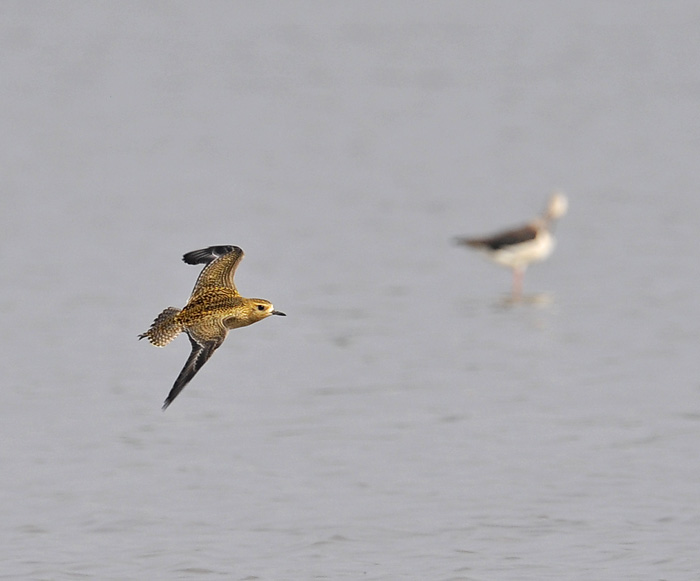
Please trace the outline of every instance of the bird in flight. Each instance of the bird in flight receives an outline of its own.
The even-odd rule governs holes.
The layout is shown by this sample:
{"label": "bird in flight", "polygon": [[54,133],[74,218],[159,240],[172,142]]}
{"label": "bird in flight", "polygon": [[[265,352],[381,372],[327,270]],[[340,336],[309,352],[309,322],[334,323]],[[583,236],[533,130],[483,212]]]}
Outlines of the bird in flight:
{"label": "bird in flight", "polygon": [[554,248],[555,241],[551,231],[554,222],[566,213],[568,206],[567,198],[563,193],[555,192],[550,198],[545,212],[540,216],[526,225],[494,234],[483,238],[459,237],[454,240],[458,244],[468,246],[479,250],[496,263],[513,269],[513,297],[517,299],[521,294],[524,274],[529,264],[544,260],[550,256]]}
{"label": "bird in flight", "polygon": [[166,409],[224,341],[229,330],[250,325],[272,315],[286,316],[283,312],[277,311],[268,300],[242,297],[235,286],[234,273],[244,254],[241,248],[231,245],[220,245],[186,253],[183,257],[184,262],[192,265],[201,264],[205,265],[197,280],[191,295],[184,308],[169,307],[161,312],[147,331],[139,335],[139,339],[147,338],[152,345],[163,348],[182,332],[188,334],[192,347],[190,355],[161,408]]}

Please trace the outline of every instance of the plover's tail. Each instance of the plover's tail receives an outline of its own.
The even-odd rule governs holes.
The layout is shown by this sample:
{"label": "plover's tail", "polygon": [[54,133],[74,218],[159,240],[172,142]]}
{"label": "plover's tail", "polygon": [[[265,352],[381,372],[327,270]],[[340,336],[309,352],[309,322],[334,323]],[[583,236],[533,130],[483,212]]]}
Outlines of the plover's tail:
{"label": "plover's tail", "polygon": [[156,318],[148,331],[139,335],[139,339],[147,338],[153,346],[164,347],[183,331],[183,327],[177,317],[182,310],[172,307],[168,307]]}

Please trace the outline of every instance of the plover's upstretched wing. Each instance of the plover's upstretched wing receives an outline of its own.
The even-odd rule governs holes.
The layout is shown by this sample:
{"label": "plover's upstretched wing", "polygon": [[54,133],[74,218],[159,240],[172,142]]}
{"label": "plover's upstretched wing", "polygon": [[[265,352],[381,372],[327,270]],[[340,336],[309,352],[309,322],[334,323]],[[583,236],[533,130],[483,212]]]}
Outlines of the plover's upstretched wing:
{"label": "plover's upstretched wing", "polygon": [[484,238],[471,238],[461,237],[456,239],[457,244],[467,245],[476,248],[482,248],[486,250],[498,250],[510,246],[514,246],[532,240],[537,236],[538,230],[534,225],[527,225],[520,228],[506,231]]}
{"label": "plover's upstretched wing", "polygon": [[163,404],[162,409],[165,410],[192,379],[201,368],[212,355],[215,350],[222,344],[226,336],[225,329],[222,336],[205,340],[188,331],[188,335],[192,346],[192,350],[185,364]]}
{"label": "plover's upstretched wing", "polygon": [[183,256],[183,261],[189,264],[206,264],[199,276],[192,293],[192,297],[213,288],[230,288],[237,296],[238,294],[234,281],[234,273],[244,254],[240,247],[229,245],[215,246],[204,249],[189,252]]}

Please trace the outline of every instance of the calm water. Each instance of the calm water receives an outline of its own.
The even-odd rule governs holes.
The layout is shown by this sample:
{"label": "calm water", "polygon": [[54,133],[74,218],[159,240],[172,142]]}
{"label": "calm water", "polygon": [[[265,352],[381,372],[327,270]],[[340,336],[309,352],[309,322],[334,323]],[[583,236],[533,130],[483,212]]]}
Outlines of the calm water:
{"label": "calm water", "polygon": [[[107,3],[6,1],[0,5],[1,314],[4,325],[0,513],[0,579],[469,580],[696,579],[700,570],[700,366],[698,362],[700,167],[700,7],[694,2],[467,2]],[[236,331],[165,414],[159,407],[190,350],[185,337],[161,351],[135,339],[166,305],[183,306],[199,270],[179,261],[188,250],[221,243],[241,245],[248,254],[236,277],[243,295],[268,298],[289,315]],[[484,233],[534,217],[555,186],[570,194],[571,210],[558,227],[558,248],[551,260],[527,272],[525,304],[506,305],[510,274],[449,243],[452,235]]]}

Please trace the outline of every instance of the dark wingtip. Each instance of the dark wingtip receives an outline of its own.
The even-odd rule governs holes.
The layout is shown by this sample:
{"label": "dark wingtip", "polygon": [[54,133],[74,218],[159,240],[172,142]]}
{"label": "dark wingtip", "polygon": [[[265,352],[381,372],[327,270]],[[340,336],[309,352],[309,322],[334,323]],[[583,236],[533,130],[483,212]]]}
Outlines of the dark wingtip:
{"label": "dark wingtip", "polygon": [[182,259],[185,263],[193,265],[202,263],[207,264],[216,258],[223,256],[232,252],[241,249],[233,245],[219,245],[217,246],[213,246],[203,249],[192,251],[184,254]]}
{"label": "dark wingtip", "polygon": [[161,410],[164,412],[169,406],[172,402],[172,400],[166,399],[163,404]]}

